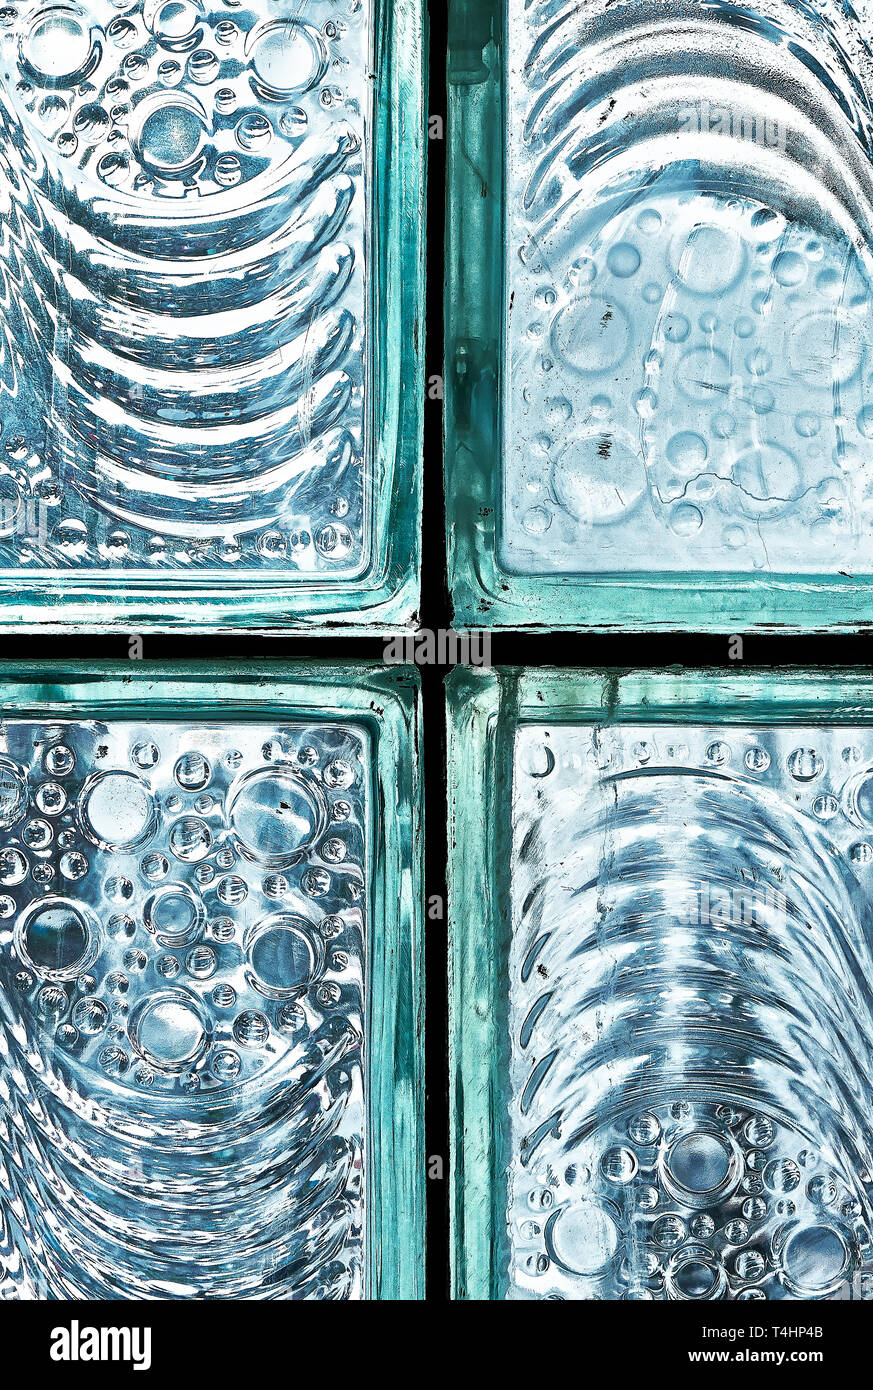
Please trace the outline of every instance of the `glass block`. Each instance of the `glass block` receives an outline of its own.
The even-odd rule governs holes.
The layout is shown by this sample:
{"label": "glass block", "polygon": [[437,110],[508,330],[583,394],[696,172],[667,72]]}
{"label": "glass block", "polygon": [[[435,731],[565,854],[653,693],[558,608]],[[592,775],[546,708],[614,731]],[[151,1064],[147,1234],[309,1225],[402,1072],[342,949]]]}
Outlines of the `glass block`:
{"label": "glass block", "polygon": [[[178,673],[178,682],[139,678],[122,693],[119,673],[57,673],[61,685],[5,683],[0,777],[0,1299],[349,1299],[417,1295],[421,1213],[414,1140],[420,1120],[419,1069],[417,926],[402,874],[417,875],[417,786],[407,744],[415,711],[414,678],[393,679],[369,669],[301,673],[285,667],[259,685],[231,673]],[[387,833],[374,813],[384,778],[401,798],[398,828]],[[400,1022],[409,1031],[397,1042],[390,1031]]]}
{"label": "glass block", "polygon": [[452,797],[452,1057],[455,1164],[454,1288],[457,1297],[655,1301],[868,1299],[873,1296],[873,1135],[867,1099],[873,1042],[873,944],[870,933],[873,850],[873,684],[852,676],[587,675],[534,671],[454,678],[449,773]]}
{"label": "glass block", "polygon": [[422,35],[418,0],[324,0],[203,3],[199,0],[60,0],[43,7],[7,5],[0,22],[0,188],[6,232],[0,256],[3,293],[0,374],[0,582],[9,622],[122,624],[135,611],[139,627],[356,625],[406,619],[415,606],[421,393],[398,400],[399,383],[415,381],[420,365],[413,326],[421,318],[421,221],[409,212],[422,198]]}
{"label": "glass block", "polygon": [[873,492],[871,488],[873,306],[867,129],[873,100],[873,7],[771,0],[756,11],[692,0],[588,1],[583,5],[537,0],[454,0],[450,60],[450,208],[447,384],[450,568],[458,618],[470,624],[734,630],[738,626],[852,627],[873,615]]}

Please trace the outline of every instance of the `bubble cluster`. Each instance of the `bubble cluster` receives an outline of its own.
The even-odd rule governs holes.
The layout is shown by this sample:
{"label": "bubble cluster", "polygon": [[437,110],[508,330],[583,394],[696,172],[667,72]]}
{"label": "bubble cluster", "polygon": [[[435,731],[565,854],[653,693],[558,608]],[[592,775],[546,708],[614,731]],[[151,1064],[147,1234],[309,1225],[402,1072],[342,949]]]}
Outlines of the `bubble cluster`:
{"label": "bubble cluster", "polygon": [[[840,163],[830,136],[827,157],[805,127],[789,154],[783,137],[760,148],[764,126],[770,127],[762,94],[773,86],[775,68],[784,61],[793,67],[775,87],[815,87],[829,56],[817,50],[803,65],[797,33],[782,33],[776,23],[737,69],[737,30],[700,16],[700,33],[684,54],[674,52],[665,19],[643,23],[632,8],[592,17],[586,79],[579,68],[570,10],[513,5],[510,25],[517,47],[506,101],[506,251],[504,265],[505,374],[501,395],[503,454],[501,549],[512,571],[528,574],[678,571],[868,573],[873,569],[873,490],[870,484],[868,440],[873,436],[873,333],[871,330],[870,230],[862,207],[832,215],[831,189],[816,171],[796,197],[798,167],[818,171],[824,157]],[[702,96],[694,43],[704,44],[725,85],[720,102]],[[664,23],[663,82],[648,90],[658,23]],[[710,133],[685,124],[688,116],[734,117],[734,129]],[[845,75],[831,74],[835,88],[846,88]],[[807,92],[809,112],[821,93]]]}
{"label": "bubble cluster", "polygon": [[[669,1106],[631,1115],[590,1141],[563,1174],[548,1172],[531,1188],[517,1218],[519,1259],[543,1282],[560,1282],[566,1296],[638,1299],[704,1300],[742,1297],[811,1299],[830,1296],[870,1259],[870,1234],[853,1212],[852,1188],[795,1132],[765,1116],[713,1102],[694,1105],[676,1121]],[[768,1128],[768,1151],[774,1154],[760,1176],[748,1129],[760,1124]],[[530,1216],[544,1208],[551,1214],[545,1223]]]}
{"label": "bubble cluster", "polygon": [[[109,730],[102,749],[84,724],[31,737],[37,760],[7,756],[0,763],[0,876],[9,901],[0,948],[10,974],[17,977],[44,1047],[59,1047],[67,1064],[129,1089],[142,1085],[180,1097],[242,1083],[287,1058],[291,1046],[316,1045],[321,1032],[347,1006],[354,1010],[357,984],[349,982],[350,962],[360,960],[364,783],[359,740],[335,728],[265,737],[256,729],[226,758],[221,730],[199,746],[195,732],[165,731],[156,741],[129,736],[125,725]],[[104,1042],[111,1019],[115,1032],[109,1053]]]}
{"label": "bubble cluster", "polygon": [[[15,1187],[27,1155],[27,1176],[12,1250],[0,1251],[0,1283],[41,1297],[134,1298],[263,1296],[265,1268],[275,1296],[341,1298],[362,1293],[366,1086],[363,1066],[368,757],[366,735],[350,723],[193,725],[179,722],[5,720],[0,761],[0,1079],[15,1138],[10,1149],[0,1132],[0,1164]],[[330,881],[317,901],[303,888],[306,874],[326,871],[321,845],[330,846]],[[112,1242],[112,1261],[93,1260],[88,1252]],[[51,1261],[42,1258],[48,1229],[56,1241]],[[69,1157],[87,1153],[88,1162],[74,1173]]]}
{"label": "bubble cluster", "polygon": [[743,724],[733,718],[713,725],[604,727],[530,725],[519,732],[514,755],[513,937],[509,1012],[512,1050],[511,1285],[521,1297],[650,1300],[870,1298],[873,1289],[873,1133],[863,1101],[871,1025],[856,986],[872,970],[865,925],[873,859],[873,748],[866,730],[788,721],[783,726]]}
{"label": "bubble cluster", "polygon": [[[331,0],[307,0],[306,6],[204,4],[199,0],[135,0],[120,11],[114,0],[57,0],[36,9],[13,0],[0,27],[0,77],[6,114],[0,124],[0,152],[16,188],[11,233],[0,266],[14,292],[4,298],[3,324],[17,386],[4,397],[0,446],[0,546],[8,563],[103,571],[169,569],[345,575],[361,563],[365,544],[364,396],[365,240],[368,12],[358,4],[339,22]],[[59,265],[67,278],[67,291],[56,304]],[[63,378],[63,406],[50,393]]]}

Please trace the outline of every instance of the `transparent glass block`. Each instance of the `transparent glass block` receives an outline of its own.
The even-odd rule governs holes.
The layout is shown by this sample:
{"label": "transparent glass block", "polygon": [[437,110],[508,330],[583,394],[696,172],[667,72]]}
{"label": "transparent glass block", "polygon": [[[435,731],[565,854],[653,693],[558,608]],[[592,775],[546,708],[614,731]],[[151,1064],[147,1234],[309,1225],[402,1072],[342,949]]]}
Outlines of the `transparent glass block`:
{"label": "transparent glass block", "polygon": [[[0,16],[0,198],[4,209],[0,477],[0,569],[7,592],[60,590],[69,609],[80,590],[110,616],[145,594],[146,617],[171,622],[188,601],[188,623],[217,621],[225,607],[243,624],[285,625],[347,611],[349,622],[373,621],[371,609],[410,602],[404,591],[414,567],[416,512],[405,504],[403,539],[386,542],[398,479],[416,471],[415,413],[386,429],[384,404],[392,379],[372,358],[397,296],[384,295],[384,267],[398,257],[410,268],[402,311],[418,317],[417,231],[397,231],[396,209],[381,187],[396,159],[402,198],[407,180],[421,181],[415,123],[401,149],[388,155],[384,135],[421,100],[417,5],[404,3],[387,26],[378,0],[307,0],[304,4],[137,0],[60,0],[41,8],[13,3]],[[390,74],[399,62],[407,79],[399,107]],[[373,218],[379,218],[384,249],[374,249]],[[414,348],[402,368],[415,375]]]}
{"label": "transparent glass block", "polygon": [[[48,709],[41,718],[10,715],[4,723],[0,761],[0,1167],[0,1299],[359,1298],[374,1294],[373,1257],[381,1224],[370,1198],[384,1158],[369,1121],[383,1072],[392,1103],[395,1059],[368,1023],[374,995],[385,987],[378,954],[403,921],[373,912],[383,839],[372,827],[380,738],[349,699],[345,711],[318,708],[328,691],[310,687],[310,710],[242,719],[211,705],[201,688],[202,709],[155,714],[149,700],[121,716]],[[414,968],[407,962],[392,986],[402,1002],[415,995]],[[409,1181],[408,1161],[396,1153],[400,1189]],[[401,1265],[416,1236],[399,1231]]]}
{"label": "transparent glass block", "polygon": [[[869,723],[837,707],[846,694],[810,679],[778,684],[669,677],[630,677],[627,682],[533,674],[505,681],[502,727],[483,752],[499,747],[512,802],[485,783],[488,865],[460,863],[455,876],[456,1054],[463,1058],[455,1131],[476,1134],[482,1071],[489,1071],[498,1097],[490,1114],[495,1254],[455,1252],[459,1292],[491,1297],[632,1300],[807,1300],[873,1297],[873,1138],[867,1096],[873,1049],[873,947],[869,929],[873,851],[873,747]],[[506,918],[483,929],[498,952],[489,1007],[497,1020],[477,1067],[469,1050],[486,983],[469,975],[477,947],[465,943],[463,884],[486,872],[502,876],[494,891]],[[490,692],[469,687],[456,703],[457,757],[469,756],[469,719],[480,716]],[[476,1140],[465,1202],[483,1201]],[[466,847],[467,819],[482,812],[481,800],[460,812],[453,839]]]}
{"label": "transparent glass block", "polygon": [[[827,626],[869,618],[873,547],[871,351],[873,336],[869,129],[873,112],[873,9],[769,0],[754,9],[667,0],[467,4],[457,0],[452,78],[459,114],[455,194],[469,203],[477,177],[496,206],[470,226],[458,215],[452,254],[450,369],[454,436],[449,452],[466,539],[455,542],[456,601],[471,621],[478,595],[486,621],[629,626],[729,626],[733,620]],[[493,155],[465,176],[462,153],[470,139]],[[478,272],[486,305],[467,308]],[[484,265],[483,237],[500,264]]]}

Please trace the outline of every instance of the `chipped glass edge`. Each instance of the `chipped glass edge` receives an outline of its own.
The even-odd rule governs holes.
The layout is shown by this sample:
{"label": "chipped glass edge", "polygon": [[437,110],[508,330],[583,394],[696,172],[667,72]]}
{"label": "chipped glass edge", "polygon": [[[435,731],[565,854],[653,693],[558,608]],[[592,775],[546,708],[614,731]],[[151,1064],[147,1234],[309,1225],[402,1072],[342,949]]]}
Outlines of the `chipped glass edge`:
{"label": "chipped glass edge", "polygon": [[[418,1300],[424,1297],[425,1264],[424,1119],[422,859],[423,808],[420,769],[420,678],[413,667],[384,668],[363,663],[283,663],[263,661],[245,666],[211,663],[170,663],[159,667],[140,662],[133,677],[128,662],[36,663],[3,669],[0,697],[4,718],[131,719],[140,714],[155,718],[262,722],[266,719],[351,722],[371,749],[371,782],[368,799],[371,870],[366,1018],[366,1136],[369,1152],[365,1200],[367,1219],[365,1297],[370,1300]],[[379,809],[391,806],[392,816],[378,816]]]}

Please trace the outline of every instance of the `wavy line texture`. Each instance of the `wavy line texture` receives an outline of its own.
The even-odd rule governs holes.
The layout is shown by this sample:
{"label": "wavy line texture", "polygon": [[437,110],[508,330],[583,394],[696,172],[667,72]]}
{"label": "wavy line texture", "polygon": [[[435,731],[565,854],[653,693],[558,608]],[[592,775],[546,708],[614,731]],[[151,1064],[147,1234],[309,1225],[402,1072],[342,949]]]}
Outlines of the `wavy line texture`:
{"label": "wavy line texture", "polygon": [[508,0],[507,232],[503,418],[504,452],[502,546],[508,567],[528,573],[691,570],[853,573],[873,570],[873,513],[869,441],[873,434],[873,354],[871,116],[873,73],[871,14],[832,1],[762,0],[755,8],[705,0],[564,0]]}
{"label": "wavy line texture", "polygon": [[873,1297],[873,1164],[868,1082],[873,1066],[873,966],[870,874],[873,868],[873,754],[868,731],[627,728],[616,730],[535,727],[522,730],[516,745],[510,1008],[511,1053],[510,1296],[627,1299],[801,1299]]}
{"label": "wavy line texture", "polygon": [[0,397],[0,564],[103,569],[118,566],[270,568],[293,574],[346,574],[362,562],[365,544],[364,422],[365,186],[369,9],[358,4],[338,18],[328,0],[291,0],[285,11],[270,4],[87,0],[60,0],[40,9],[18,2],[4,8],[0,29]]}
{"label": "wavy line texture", "polygon": [[364,1089],[362,1063],[364,996],[365,751],[352,728],[158,725],[16,722],[5,725],[0,771],[0,1297],[7,1299],[347,1299],[364,1294]]}

